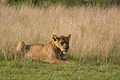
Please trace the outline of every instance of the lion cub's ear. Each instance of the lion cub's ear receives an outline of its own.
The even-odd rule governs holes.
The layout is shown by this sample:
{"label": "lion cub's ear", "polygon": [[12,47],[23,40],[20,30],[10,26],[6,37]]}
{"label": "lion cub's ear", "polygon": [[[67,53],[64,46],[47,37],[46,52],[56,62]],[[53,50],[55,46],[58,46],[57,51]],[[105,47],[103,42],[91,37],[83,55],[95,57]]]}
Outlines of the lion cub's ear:
{"label": "lion cub's ear", "polygon": [[70,33],[68,36],[69,40],[71,36],[71,35]]}
{"label": "lion cub's ear", "polygon": [[52,37],[54,41],[57,41],[58,39],[59,38],[55,35],[52,36]]}

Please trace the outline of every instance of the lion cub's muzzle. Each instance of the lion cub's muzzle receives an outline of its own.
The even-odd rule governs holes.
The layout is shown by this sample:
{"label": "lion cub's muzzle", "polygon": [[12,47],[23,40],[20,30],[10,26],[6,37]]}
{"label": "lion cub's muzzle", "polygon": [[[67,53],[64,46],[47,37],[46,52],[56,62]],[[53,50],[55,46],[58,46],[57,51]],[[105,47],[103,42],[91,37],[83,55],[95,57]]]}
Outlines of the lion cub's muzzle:
{"label": "lion cub's muzzle", "polygon": [[63,54],[67,54],[69,49],[69,46],[67,46],[63,52]]}
{"label": "lion cub's muzzle", "polygon": [[68,51],[63,51],[63,54],[68,54]]}

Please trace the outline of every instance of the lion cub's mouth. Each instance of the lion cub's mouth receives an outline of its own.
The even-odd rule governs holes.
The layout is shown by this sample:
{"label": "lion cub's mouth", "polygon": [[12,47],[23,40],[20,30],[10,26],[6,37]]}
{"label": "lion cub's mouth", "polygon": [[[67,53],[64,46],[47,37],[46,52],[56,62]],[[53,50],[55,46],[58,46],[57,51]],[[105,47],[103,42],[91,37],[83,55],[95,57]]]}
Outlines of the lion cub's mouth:
{"label": "lion cub's mouth", "polygon": [[63,54],[68,54],[68,52],[63,52]]}

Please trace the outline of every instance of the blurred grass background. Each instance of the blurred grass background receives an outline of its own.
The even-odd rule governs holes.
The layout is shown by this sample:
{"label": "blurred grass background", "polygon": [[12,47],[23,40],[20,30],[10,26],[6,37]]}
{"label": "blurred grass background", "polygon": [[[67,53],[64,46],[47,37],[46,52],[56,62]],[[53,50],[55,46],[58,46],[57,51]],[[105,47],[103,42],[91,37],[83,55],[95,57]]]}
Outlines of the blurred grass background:
{"label": "blurred grass background", "polygon": [[17,4],[22,5],[32,5],[41,7],[45,6],[43,7],[47,7],[51,5],[59,5],[59,4],[71,7],[74,6],[82,6],[80,5],[89,6],[98,6],[98,5],[102,7],[110,7],[114,5],[115,5],[119,6],[120,4],[120,0],[2,0],[0,1],[6,4],[13,5],[19,5]]}

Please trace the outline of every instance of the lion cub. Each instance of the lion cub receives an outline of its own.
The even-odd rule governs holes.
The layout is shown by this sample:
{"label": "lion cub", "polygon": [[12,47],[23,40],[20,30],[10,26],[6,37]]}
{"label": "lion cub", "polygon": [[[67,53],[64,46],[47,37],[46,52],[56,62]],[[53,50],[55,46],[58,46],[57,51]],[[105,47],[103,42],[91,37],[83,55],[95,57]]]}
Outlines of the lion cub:
{"label": "lion cub", "polygon": [[55,35],[52,36],[53,41],[52,39],[48,44],[44,45],[39,44],[27,45],[22,41],[23,42],[19,42],[16,51],[17,49],[17,53],[18,53],[22,56],[26,58],[37,59],[42,60],[46,62],[53,63],[68,63],[67,59],[66,55],[67,57],[67,53],[69,49],[69,42],[71,35],[70,33],[68,36],[63,36],[63,35],[58,37]]}

